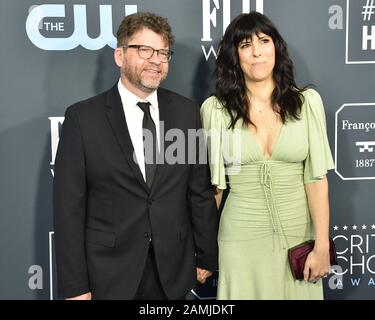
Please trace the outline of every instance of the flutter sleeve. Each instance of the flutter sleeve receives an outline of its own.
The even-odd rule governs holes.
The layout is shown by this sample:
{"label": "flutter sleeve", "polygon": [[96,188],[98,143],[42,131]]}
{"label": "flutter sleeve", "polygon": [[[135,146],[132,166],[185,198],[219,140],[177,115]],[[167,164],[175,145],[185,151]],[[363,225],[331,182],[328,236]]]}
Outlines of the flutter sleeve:
{"label": "flutter sleeve", "polygon": [[212,185],[219,189],[223,190],[226,189],[225,168],[222,150],[223,122],[223,108],[217,98],[212,96],[205,100],[201,108],[201,117],[207,143],[209,165],[211,173],[211,181]]}
{"label": "flutter sleeve", "polygon": [[334,164],[331,153],[328,140],[326,128],[326,118],[322,100],[318,92],[312,89],[307,89],[304,94],[305,98],[304,104],[302,107],[307,120],[308,130],[308,137],[309,151],[304,163],[304,184],[318,181],[324,177],[327,173],[327,171],[334,168]]}

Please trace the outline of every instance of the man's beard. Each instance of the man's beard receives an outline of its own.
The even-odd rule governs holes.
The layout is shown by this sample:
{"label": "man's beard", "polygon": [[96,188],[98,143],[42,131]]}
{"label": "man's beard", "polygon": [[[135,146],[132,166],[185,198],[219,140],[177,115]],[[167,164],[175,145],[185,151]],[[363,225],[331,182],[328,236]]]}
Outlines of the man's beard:
{"label": "man's beard", "polygon": [[154,85],[150,84],[145,84],[140,74],[139,74],[133,69],[129,66],[125,65],[124,69],[123,69],[122,73],[129,81],[132,84],[143,92],[147,93],[151,93],[156,90],[157,90],[160,85],[160,84],[165,78],[161,77],[160,81],[158,81],[158,83]]}

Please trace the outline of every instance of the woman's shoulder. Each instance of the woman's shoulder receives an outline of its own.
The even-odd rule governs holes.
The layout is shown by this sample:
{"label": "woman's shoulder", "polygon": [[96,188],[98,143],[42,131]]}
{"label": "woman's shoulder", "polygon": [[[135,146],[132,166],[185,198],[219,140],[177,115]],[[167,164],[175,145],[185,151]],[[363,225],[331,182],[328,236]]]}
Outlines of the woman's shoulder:
{"label": "woman's shoulder", "polygon": [[202,109],[208,109],[221,110],[225,108],[218,98],[214,95],[213,95],[209,97],[202,103]]}
{"label": "woman's shoulder", "polygon": [[218,117],[225,117],[226,113],[226,109],[225,108],[221,102],[215,95],[208,97],[203,103],[201,107],[201,112],[202,116],[214,115]]}
{"label": "woman's shoulder", "polygon": [[201,116],[204,126],[207,126],[207,123],[210,123],[210,126],[216,126],[227,127],[230,122],[231,118],[227,110],[223,105],[221,101],[215,96],[211,96],[205,100],[202,105],[201,110]]}
{"label": "woman's shoulder", "polygon": [[315,101],[321,103],[322,101],[320,94],[315,89],[311,88],[308,88],[302,92],[302,94],[304,98],[304,104],[311,104],[308,102],[312,102],[312,105]]}
{"label": "woman's shoulder", "polygon": [[303,93],[304,99],[302,107],[302,114],[309,122],[314,121],[322,121],[320,120],[325,121],[325,111],[322,99],[319,93],[314,89],[310,88],[303,91]]}

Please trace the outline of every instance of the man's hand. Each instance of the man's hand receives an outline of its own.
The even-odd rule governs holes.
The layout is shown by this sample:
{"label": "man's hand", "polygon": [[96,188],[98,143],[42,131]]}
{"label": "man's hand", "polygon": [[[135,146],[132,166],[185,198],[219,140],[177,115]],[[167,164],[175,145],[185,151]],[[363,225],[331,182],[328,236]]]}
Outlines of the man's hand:
{"label": "man's hand", "polygon": [[207,281],[205,280],[212,275],[212,273],[211,271],[196,267],[197,273],[197,281],[203,284]]}
{"label": "man's hand", "polygon": [[91,292],[87,292],[87,293],[74,297],[68,298],[65,300],[91,300]]}

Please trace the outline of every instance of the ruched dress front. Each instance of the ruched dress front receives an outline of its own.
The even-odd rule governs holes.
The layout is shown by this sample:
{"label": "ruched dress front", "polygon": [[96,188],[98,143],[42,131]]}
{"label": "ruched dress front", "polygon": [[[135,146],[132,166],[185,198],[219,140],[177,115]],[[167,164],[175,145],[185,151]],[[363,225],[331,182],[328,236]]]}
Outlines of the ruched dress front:
{"label": "ruched dress front", "polygon": [[325,114],[321,98],[315,90],[309,89],[303,93],[305,99],[300,115],[300,120],[289,119],[282,127],[269,159],[265,159],[256,138],[243,124],[241,120],[237,121],[234,131],[228,128],[230,117],[215,96],[208,98],[201,107],[202,122],[206,132],[211,173],[211,183],[219,189],[227,189],[227,175],[230,188],[221,216],[218,239],[219,245],[219,277],[217,299],[323,299],[323,292],[321,280],[314,284],[304,281],[294,281],[287,261],[287,249],[314,237],[313,228],[305,191],[304,184],[318,181],[334,166],[327,137]]}

